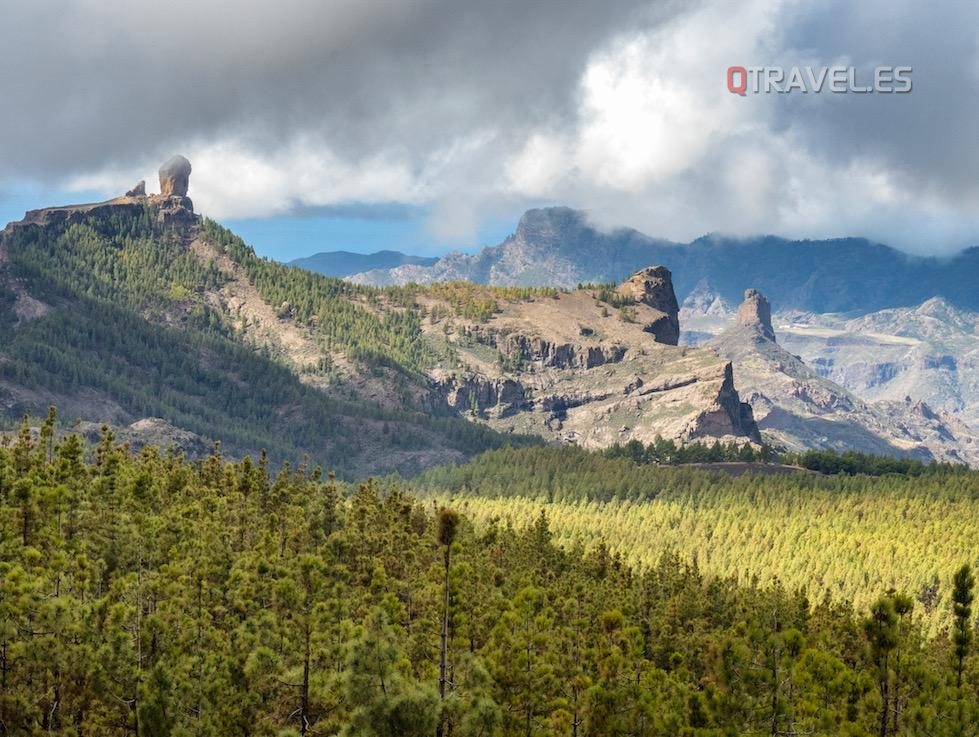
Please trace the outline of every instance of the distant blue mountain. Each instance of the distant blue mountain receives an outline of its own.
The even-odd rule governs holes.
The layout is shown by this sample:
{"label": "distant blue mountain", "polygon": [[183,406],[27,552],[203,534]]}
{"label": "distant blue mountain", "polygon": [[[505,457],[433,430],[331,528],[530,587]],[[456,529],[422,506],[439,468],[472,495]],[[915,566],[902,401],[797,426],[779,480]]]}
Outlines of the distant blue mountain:
{"label": "distant blue mountain", "polygon": [[439,260],[434,257],[421,257],[390,250],[383,250],[369,254],[355,253],[341,250],[339,251],[323,252],[290,261],[289,265],[331,277],[344,277],[359,273],[376,269],[388,269],[403,265],[432,266]]}
{"label": "distant blue mountain", "polygon": [[362,276],[358,281],[377,285],[457,280],[504,285],[547,285],[571,288],[582,282],[619,282],[640,268],[661,263],[672,271],[674,288],[681,301],[701,282],[732,304],[739,304],[746,288],[758,288],[780,309],[865,313],[891,307],[916,306],[933,297],[941,297],[958,307],[979,312],[979,246],[946,258],[915,257],[866,239],[792,240],[770,236],[743,238],[710,235],[685,244],[650,237],[628,227],[606,231],[593,228],[583,212],[558,207],[528,211],[521,219],[515,233],[499,245],[485,248],[474,254],[449,254],[425,269],[393,269]]}

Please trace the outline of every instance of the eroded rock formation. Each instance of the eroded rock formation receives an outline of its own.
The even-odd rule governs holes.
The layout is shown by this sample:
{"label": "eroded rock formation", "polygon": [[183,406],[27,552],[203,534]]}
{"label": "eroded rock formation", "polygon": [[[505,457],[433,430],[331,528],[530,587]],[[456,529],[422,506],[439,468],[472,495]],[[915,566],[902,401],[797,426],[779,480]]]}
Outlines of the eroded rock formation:
{"label": "eroded rock formation", "polygon": [[163,226],[178,227],[191,224],[197,220],[193,210],[193,202],[187,195],[189,184],[189,179],[192,168],[190,163],[184,156],[176,155],[163,164],[159,171],[161,200],[158,213],[158,220]]}
{"label": "eroded rock formation", "polygon": [[[663,344],[676,338],[678,331],[677,306],[669,271],[661,267],[641,270],[618,289],[623,309],[609,309],[614,300],[600,297],[598,290],[585,288],[551,296],[509,300],[498,298],[499,310],[485,323],[463,320],[427,322],[423,328],[434,338],[448,336],[454,348],[453,361],[431,372],[434,402],[502,431],[540,435],[550,440],[597,448],[635,440],[648,444],[660,436],[684,442],[723,438],[757,442],[760,438],[750,407],[740,401],[730,364],[709,351]],[[660,330],[651,337],[649,325],[661,326]]]}
{"label": "eroded rock formation", "polygon": [[622,296],[661,312],[664,314],[643,325],[643,331],[653,334],[657,342],[672,345],[678,345],[680,331],[678,315],[679,307],[672,281],[672,273],[664,266],[654,266],[640,270],[631,276],[617,288],[617,292]]}
{"label": "eroded rock formation", "polygon": [[767,340],[776,341],[776,336],[772,325],[771,306],[767,298],[756,289],[748,289],[745,293],[743,302],[739,307],[736,320],[738,326],[757,329]]}
{"label": "eroded rock formation", "polygon": [[160,194],[165,197],[187,197],[189,185],[189,179],[192,169],[190,162],[181,155],[176,155],[163,164],[159,170]]}

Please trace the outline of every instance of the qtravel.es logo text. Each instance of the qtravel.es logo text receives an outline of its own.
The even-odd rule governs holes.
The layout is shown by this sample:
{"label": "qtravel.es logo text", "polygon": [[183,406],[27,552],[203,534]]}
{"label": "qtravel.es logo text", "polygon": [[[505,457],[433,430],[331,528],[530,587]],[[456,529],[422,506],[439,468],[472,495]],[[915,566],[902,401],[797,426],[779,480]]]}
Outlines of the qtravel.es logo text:
{"label": "qtravel.es logo text", "polygon": [[727,69],[727,87],[729,92],[742,96],[750,94],[820,93],[826,91],[832,93],[908,93],[912,91],[912,66],[880,66],[875,68],[871,79],[858,79],[857,68],[850,66],[798,67],[787,68],[775,66],[732,66]]}

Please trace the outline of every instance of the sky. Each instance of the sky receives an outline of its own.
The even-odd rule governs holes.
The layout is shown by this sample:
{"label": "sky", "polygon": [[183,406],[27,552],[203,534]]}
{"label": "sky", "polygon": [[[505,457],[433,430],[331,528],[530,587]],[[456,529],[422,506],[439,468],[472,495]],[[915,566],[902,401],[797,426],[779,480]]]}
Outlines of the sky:
{"label": "sky", "polygon": [[[250,0],[152,0],[5,0],[0,23],[11,32],[0,47],[0,220],[17,219],[28,208],[115,196],[142,179],[155,191],[157,166],[176,152],[193,162],[190,193],[198,210],[233,226],[263,254],[284,260],[322,250],[394,248],[429,255],[499,242],[527,207],[560,203],[586,210],[597,226],[631,226],[657,237],[686,241],[708,232],[806,237],[865,236],[915,253],[946,254],[979,242],[979,4],[972,0],[923,3],[906,0],[603,0]],[[852,66],[862,81],[883,65],[913,67],[910,94],[807,93],[735,95],[727,90],[727,69],[732,65],[813,68]]]}

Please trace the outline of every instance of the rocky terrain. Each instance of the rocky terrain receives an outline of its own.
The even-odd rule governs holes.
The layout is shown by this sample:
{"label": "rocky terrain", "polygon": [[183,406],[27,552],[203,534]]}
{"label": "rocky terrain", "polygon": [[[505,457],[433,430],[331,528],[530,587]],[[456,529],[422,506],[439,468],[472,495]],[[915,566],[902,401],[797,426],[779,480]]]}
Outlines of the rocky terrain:
{"label": "rocky terrain", "polygon": [[453,253],[441,258],[433,266],[406,265],[388,269],[376,269],[349,277],[356,283],[383,286],[413,282],[421,284],[457,280],[486,284],[528,286],[546,285],[571,289],[581,283],[619,282],[640,269],[653,264],[671,264],[671,260],[654,249],[660,246],[668,251],[674,246],[667,241],[656,241],[632,229],[619,229],[606,233],[591,227],[584,213],[568,208],[531,209],[521,217],[514,234],[499,245],[482,249],[474,255]]}
{"label": "rocky terrain", "polygon": [[[663,266],[649,266],[649,253],[671,253],[687,270],[706,246],[668,244],[629,230],[599,232],[577,211],[559,208],[529,211],[506,243],[473,256],[448,257],[431,266],[407,264],[385,273],[391,282],[468,277],[487,283],[574,285],[567,289],[483,286],[459,282],[377,289],[265,261],[229,232],[196,216],[189,195],[190,162],[178,156],[160,167],[160,195],[146,195],[144,182],[109,202],[34,210],[0,234],[0,412],[11,427],[23,413],[40,417],[51,403],[79,427],[108,420],[129,443],[165,438],[193,453],[229,432],[229,452],[254,453],[263,445],[360,472],[412,471],[527,437],[594,447],[660,437],[679,441],[768,439],[789,449],[828,447],[972,462],[979,461],[968,420],[977,416],[976,315],[941,298],[856,316],[788,308],[752,289],[735,301],[708,276],[687,277],[683,302],[677,299],[676,276]],[[826,298],[816,288],[827,267],[812,275],[810,303],[839,303],[839,280]],[[624,276],[615,276],[631,260],[640,264]]]}
{"label": "rocky terrain", "polygon": [[[432,373],[440,398],[460,412],[502,431],[533,434],[594,448],[635,439],[648,444],[659,436],[684,442],[706,438],[759,440],[751,409],[739,398],[730,364],[707,350],[678,347],[677,305],[668,269],[657,267],[640,270],[613,291],[606,303],[599,290],[586,288],[545,297],[501,303],[499,311],[486,324],[455,322],[447,337],[455,350],[456,367],[436,367]],[[442,325],[434,322],[427,327],[428,335],[444,335]]]}
{"label": "rocky terrain", "polygon": [[[790,310],[776,311],[773,319],[780,343],[790,353],[798,356],[819,375],[829,379],[866,401],[904,402],[906,398],[923,401],[935,410],[949,413],[974,429],[979,425],[979,314],[956,308],[942,298],[932,298],[915,307],[889,309],[858,316]],[[680,318],[683,328],[681,344],[699,345],[725,330],[737,312],[708,289],[697,290],[681,305]]]}
{"label": "rocky terrain", "polygon": [[[471,434],[469,422],[452,416],[436,417],[399,403],[396,409],[364,398],[358,391],[368,380],[351,389],[338,368],[329,382],[317,368],[334,357],[311,326],[290,318],[288,309],[272,304],[223,245],[208,241],[206,224],[194,211],[188,193],[191,164],[177,156],[160,168],[160,195],[146,195],[144,182],[108,202],[55,207],[32,211],[0,232],[0,428],[15,429],[23,416],[42,418],[50,405],[57,406],[64,431],[78,431],[90,440],[97,438],[106,422],[119,440],[137,448],[150,443],[198,456],[210,451],[214,438],[223,439],[228,456],[257,455],[264,448],[284,459],[304,457],[345,474],[415,472],[430,465],[462,460],[470,454],[506,442],[521,442],[481,431]],[[359,364],[349,366],[349,373],[384,375],[385,368]]]}
{"label": "rocky terrain", "polygon": [[934,409],[923,401],[908,399],[869,402],[822,375],[776,341],[784,340],[784,329],[773,326],[769,301],[756,290],[749,289],[725,331],[703,343],[734,363],[735,379],[746,401],[750,402],[762,434],[774,443],[792,450],[827,448],[883,454],[906,455],[926,460],[979,463],[979,437],[962,421],[946,411]]}
{"label": "rocky terrain", "polygon": [[934,298],[912,308],[894,308],[857,317],[794,313],[785,315],[784,343],[787,349],[801,356],[820,374],[844,386],[865,399],[899,401],[908,396],[925,401],[931,406],[954,414],[973,427],[979,427],[979,314],[955,308],[942,298]]}

